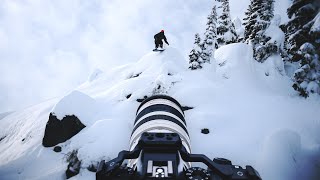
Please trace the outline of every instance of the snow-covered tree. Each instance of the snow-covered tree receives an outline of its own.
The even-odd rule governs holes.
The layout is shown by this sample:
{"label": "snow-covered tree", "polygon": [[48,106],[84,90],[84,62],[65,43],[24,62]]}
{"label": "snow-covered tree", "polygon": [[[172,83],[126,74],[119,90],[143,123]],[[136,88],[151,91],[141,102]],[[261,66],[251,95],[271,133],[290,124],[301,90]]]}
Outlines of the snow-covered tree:
{"label": "snow-covered tree", "polygon": [[237,42],[237,36],[233,22],[231,20],[229,2],[229,0],[217,0],[215,1],[221,2],[221,6],[220,6],[217,8],[222,9],[222,12],[218,19],[217,33],[218,37],[217,40],[219,47],[223,45]]}
{"label": "snow-covered tree", "polygon": [[246,17],[242,20],[244,20],[245,30],[244,37],[245,35],[245,41],[253,46],[254,54],[254,58],[259,62],[263,62],[270,56],[275,53],[279,53],[279,48],[276,42],[270,41],[272,38],[266,34],[266,31],[269,26],[272,19],[274,15],[274,0],[251,0],[249,7],[245,13]]}
{"label": "snow-covered tree", "polygon": [[297,53],[301,56],[300,68],[294,72],[294,81],[293,88],[299,92],[301,96],[306,97],[308,97],[309,93],[320,93],[320,71],[319,54],[316,53],[316,51],[315,47],[311,44],[307,42],[303,44],[300,48]]}
{"label": "snow-covered tree", "polygon": [[242,25],[241,26],[241,21],[238,17],[233,20],[233,24],[234,24],[238,39],[237,38],[237,42],[243,42],[244,40],[244,29]]}
{"label": "snow-covered tree", "polygon": [[245,16],[243,20],[244,30],[245,28],[244,35],[244,40],[246,41],[248,40],[250,35],[252,32],[253,25],[257,22],[257,12],[254,12],[252,7],[254,4],[254,0],[251,0],[251,3],[250,3],[248,8],[246,12],[245,11]]}
{"label": "snow-covered tree", "polygon": [[[316,31],[310,31],[311,27],[314,23],[311,22],[316,16],[320,8],[316,6],[316,1],[318,0],[294,0],[291,6],[288,8],[287,13],[289,18],[291,18],[289,22],[286,24],[285,29],[288,39],[286,39],[287,41],[286,45],[287,44],[286,48],[288,49],[290,55],[293,55],[290,57],[292,61],[296,61],[300,60],[299,53],[298,55],[298,50],[299,50],[301,45],[302,45],[306,42],[315,41],[316,39],[317,38],[311,35],[316,35]],[[315,45],[315,43],[311,44]]]}
{"label": "snow-covered tree", "polygon": [[320,64],[319,60],[320,52],[320,3],[316,0],[294,0],[291,6],[288,8],[287,13],[290,20],[283,28],[286,33],[286,45],[285,47],[287,51],[288,59],[293,62],[299,62],[300,66],[295,72],[293,76],[294,83],[293,88],[299,92],[301,96],[308,97],[310,93],[320,93]]}
{"label": "snow-covered tree", "polygon": [[217,22],[217,17],[216,6],[213,6],[211,13],[208,15],[207,20],[208,18],[207,24],[206,31],[204,34],[204,40],[201,47],[202,47],[202,51],[201,56],[204,62],[210,62],[210,58],[211,59],[214,52],[214,50],[218,48],[217,40],[217,34],[216,30],[217,30],[216,26]]}
{"label": "snow-covered tree", "polygon": [[202,58],[200,57],[202,52],[202,49],[200,44],[201,42],[200,36],[197,32],[197,34],[195,34],[195,39],[194,46],[189,55],[189,69],[194,70],[203,68],[202,67],[202,65],[201,65],[203,62]]}

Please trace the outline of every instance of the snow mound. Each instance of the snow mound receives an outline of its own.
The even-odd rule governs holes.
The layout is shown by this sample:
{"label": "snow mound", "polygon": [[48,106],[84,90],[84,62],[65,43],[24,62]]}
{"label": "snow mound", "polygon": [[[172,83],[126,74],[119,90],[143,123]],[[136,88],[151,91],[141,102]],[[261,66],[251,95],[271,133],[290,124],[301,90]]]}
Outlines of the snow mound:
{"label": "snow mound", "polygon": [[[106,99],[121,100],[121,101],[130,98],[136,99],[141,98],[145,96],[150,96],[154,94],[167,94],[170,90],[172,88],[173,84],[182,80],[180,73],[187,70],[187,64],[184,58],[176,48],[168,47],[165,51],[161,52],[152,52],[145,55],[138,61],[136,63],[128,64],[125,68],[121,68],[114,72],[109,74],[105,75],[106,78],[101,78],[100,82],[92,83],[87,84],[86,87],[82,88],[83,91],[89,90],[88,93],[92,92],[92,88],[98,86],[100,87],[99,91],[100,91],[97,98],[106,100]],[[104,90],[102,94],[100,90]]]}
{"label": "snow mound", "polygon": [[253,52],[252,47],[244,43],[233,43],[235,44],[231,44],[223,46],[215,51],[215,55],[214,56],[216,60],[216,72],[218,76],[228,79],[237,79],[241,81],[246,81],[252,77],[254,76],[254,65]]}
{"label": "snow mound", "polygon": [[256,64],[256,68],[262,70],[260,71],[265,73],[263,75],[271,77],[279,78],[279,76],[283,76],[285,75],[284,64],[282,59],[280,55],[275,55],[268,57],[264,63],[263,64],[259,63]]}
{"label": "snow mound", "polygon": [[162,74],[166,74],[171,73],[173,74],[179,72],[187,67],[186,61],[185,61],[183,57],[177,49],[172,47],[167,47],[166,51],[160,52],[152,52],[142,57],[134,66],[134,72],[136,73],[143,72],[149,74],[155,74],[153,73]]}
{"label": "snow mound", "polygon": [[86,125],[91,124],[92,118],[95,114],[97,109],[97,105],[95,100],[89,96],[79,91],[75,90],[61,99],[55,106],[52,111],[57,117],[57,118],[61,120],[64,116],[69,115],[73,115],[77,116],[80,120],[80,121]]}
{"label": "snow mound", "polygon": [[[249,88],[258,88],[260,92],[270,93],[271,91],[285,95],[291,92],[293,92],[290,83],[289,78],[284,77],[285,71],[283,62],[280,55],[274,55],[269,57],[264,63],[260,63],[254,60],[253,55],[253,50],[251,46],[244,43],[236,43],[223,46],[215,51],[215,56],[216,62],[215,66],[217,79],[222,81],[226,80],[223,87],[227,87],[226,84],[233,90],[235,86],[238,92],[242,92],[243,91],[249,91],[253,90]],[[252,93],[256,93],[255,89]],[[242,90],[238,89],[241,88]]]}

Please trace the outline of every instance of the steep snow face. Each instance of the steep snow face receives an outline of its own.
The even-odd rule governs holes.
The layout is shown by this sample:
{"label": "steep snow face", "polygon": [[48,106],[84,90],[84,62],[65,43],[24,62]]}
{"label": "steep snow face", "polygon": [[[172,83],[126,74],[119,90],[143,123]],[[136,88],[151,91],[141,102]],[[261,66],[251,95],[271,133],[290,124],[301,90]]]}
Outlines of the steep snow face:
{"label": "steep snow face", "polygon": [[[95,175],[86,169],[90,164],[94,164],[103,159],[108,160],[115,157],[119,151],[129,148],[129,140],[133,125],[136,110],[140,103],[136,100],[155,94],[167,94],[178,100],[182,106],[188,106],[194,108],[185,112],[187,125],[191,140],[192,152],[204,154],[211,158],[216,157],[222,157],[230,159],[235,164],[243,166],[248,164],[253,166],[257,169],[264,179],[289,179],[293,176],[308,180],[312,176],[319,177],[319,163],[316,158],[320,152],[319,147],[320,143],[319,134],[320,122],[315,118],[320,116],[320,103],[318,96],[311,97],[307,100],[293,96],[294,92],[290,86],[290,80],[280,75],[276,70],[267,77],[261,63],[253,60],[252,49],[249,45],[238,43],[224,46],[215,52],[215,60],[210,64],[205,64],[202,70],[192,71],[188,70],[186,61],[176,48],[168,48],[163,52],[152,52],[145,55],[138,62],[115,68],[108,72],[94,71],[88,80],[75,90],[63,97],[46,102],[22,111],[12,113],[0,120],[0,179],[62,179],[67,166],[66,157],[68,153],[74,150],[78,151],[77,157],[82,161],[80,173],[72,179],[94,179]],[[60,117],[72,114],[76,114],[86,127],[66,142],[59,144],[63,149],[60,153],[53,152],[51,148],[44,148],[41,143],[48,117],[51,110]],[[204,128],[208,128],[211,132],[205,135],[200,132]],[[270,69],[275,68],[276,62],[271,61]],[[310,167],[307,171],[304,167]]]}

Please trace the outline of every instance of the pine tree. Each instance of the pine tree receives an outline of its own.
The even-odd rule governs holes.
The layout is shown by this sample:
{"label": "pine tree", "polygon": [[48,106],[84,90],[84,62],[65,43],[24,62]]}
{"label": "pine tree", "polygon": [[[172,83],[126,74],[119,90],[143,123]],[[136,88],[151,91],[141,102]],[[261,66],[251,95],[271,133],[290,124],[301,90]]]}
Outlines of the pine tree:
{"label": "pine tree", "polygon": [[257,18],[257,13],[254,13],[252,6],[254,2],[253,1],[255,0],[251,0],[251,2],[246,12],[245,13],[246,16],[245,17],[243,20],[243,24],[245,29],[244,35],[244,39],[246,42],[249,38],[250,34],[251,34],[253,25],[257,22],[256,16]]}
{"label": "pine tree", "polygon": [[219,17],[218,22],[217,32],[218,36],[217,40],[219,47],[223,45],[224,45],[237,42],[237,36],[233,22],[231,20],[229,2],[229,0],[218,0],[216,1],[221,2],[221,6],[217,7],[221,9],[222,9],[222,13]]}
{"label": "pine tree", "polygon": [[308,97],[310,92],[311,93],[320,93],[320,71],[319,54],[316,54],[316,52],[315,47],[311,44],[307,42],[300,47],[300,49],[296,52],[302,57],[300,64],[301,67],[297,70],[295,71],[294,75],[294,79],[295,81],[293,85],[293,88],[300,93],[300,95],[304,97]]}
{"label": "pine tree", "polygon": [[303,27],[307,24],[312,20],[314,19],[318,12],[319,8],[318,6],[318,8],[314,5],[312,5],[312,2],[316,3],[316,0],[294,0],[292,5],[288,8],[287,13],[289,18],[295,17],[289,21],[286,26],[285,29],[288,38],[287,41],[287,48],[291,57],[292,61],[297,61],[301,59],[299,53],[297,53],[301,45],[303,44],[312,38],[309,33],[310,29],[310,25],[309,23],[309,27]]}
{"label": "pine tree", "polygon": [[291,6],[288,8],[287,13],[290,20],[283,28],[286,34],[286,48],[289,60],[293,62],[299,62],[300,66],[295,72],[293,76],[294,83],[293,88],[298,91],[300,95],[304,97],[308,97],[310,93],[320,93],[320,64],[319,60],[320,52],[320,14],[319,12],[320,8],[319,1],[317,4],[317,0],[294,0]]}
{"label": "pine tree", "polygon": [[213,6],[212,10],[210,14],[207,18],[208,19],[207,24],[206,32],[204,33],[205,39],[204,37],[204,41],[201,47],[202,47],[202,51],[201,56],[204,62],[210,62],[211,57],[213,56],[214,50],[218,48],[218,45],[216,40],[217,36],[216,27],[217,21],[217,17],[216,6]]}
{"label": "pine tree", "polygon": [[195,41],[194,46],[189,55],[189,69],[194,70],[203,68],[202,67],[202,65],[201,65],[203,62],[202,58],[200,57],[202,52],[201,45],[200,46],[201,41],[200,36],[197,32],[197,34],[195,34]]}
{"label": "pine tree", "polygon": [[259,62],[263,62],[270,56],[275,53],[278,53],[279,48],[275,42],[270,42],[271,38],[265,34],[266,30],[269,26],[272,18],[273,18],[274,14],[273,15],[274,8],[273,6],[274,0],[251,0],[251,3],[245,14],[248,15],[244,18],[245,32],[245,41],[253,46],[254,54],[254,58]]}

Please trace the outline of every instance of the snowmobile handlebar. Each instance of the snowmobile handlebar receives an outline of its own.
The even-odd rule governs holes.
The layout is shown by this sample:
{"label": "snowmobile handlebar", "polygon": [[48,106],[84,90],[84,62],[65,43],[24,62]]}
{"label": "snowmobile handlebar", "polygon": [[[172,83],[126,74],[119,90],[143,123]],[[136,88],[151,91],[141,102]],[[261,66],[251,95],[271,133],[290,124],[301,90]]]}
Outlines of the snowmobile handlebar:
{"label": "snowmobile handlebar", "polygon": [[[176,180],[183,180],[185,179],[194,180],[261,180],[259,173],[253,167],[249,166],[242,168],[241,166],[233,165],[231,161],[223,158],[216,158],[212,160],[202,154],[191,154],[190,141],[181,105],[176,100],[171,97],[162,95],[157,95],[146,99],[140,105],[137,111],[137,115],[130,141],[130,151],[121,151],[116,158],[106,162],[104,160],[99,163],[96,174],[96,180],[153,180],[157,179]],[[207,169],[196,167],[192,167],[191,162],[199,162],[206,165]]]}

